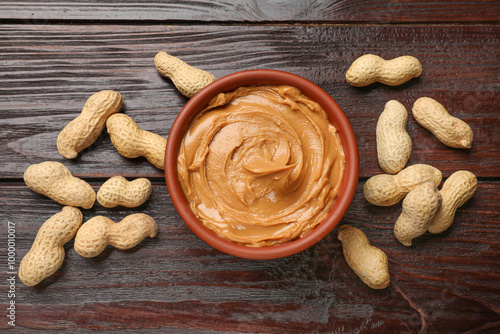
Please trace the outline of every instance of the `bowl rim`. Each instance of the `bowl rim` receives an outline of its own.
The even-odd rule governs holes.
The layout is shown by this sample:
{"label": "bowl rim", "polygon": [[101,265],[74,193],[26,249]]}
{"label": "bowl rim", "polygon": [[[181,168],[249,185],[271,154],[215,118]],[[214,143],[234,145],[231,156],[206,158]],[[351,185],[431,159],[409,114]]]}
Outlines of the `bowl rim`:
{"label": "bowl rim", "polygon": [[[350,123],[343,111],[337,103],[328,93],[311,81],[295,74],[278,70],[263,69],[241,71],[233,73],[216,80],[195,94],[183,107],[173,123],[168,137],[165,154],[165,177],[168,190],[174,206],[184,222],[197,236],[211,246],[227,254],[242,258],[258,260],[274,259],[289,256],[300,252],[315,244],[331,232],[340,222],[348,208],[354,196],[357,187],[359,170],[359,154],[355,135]],[[181,187],[177,174],[177,156],[179,148],[185,133],[201,110],[205,108],[209,101],[219,93],[232,91],[241,86],[256,86],[259,85],[289,85],[298,88],[303,94],[320,104],[327,113],[330,122],[336,127],[344,152],[346,161],[342,184],[337,198],[326,218],[305,236],[283,244],[265,247],[251,247],[235,243],[223,238],[203,225],[192,211]]]}

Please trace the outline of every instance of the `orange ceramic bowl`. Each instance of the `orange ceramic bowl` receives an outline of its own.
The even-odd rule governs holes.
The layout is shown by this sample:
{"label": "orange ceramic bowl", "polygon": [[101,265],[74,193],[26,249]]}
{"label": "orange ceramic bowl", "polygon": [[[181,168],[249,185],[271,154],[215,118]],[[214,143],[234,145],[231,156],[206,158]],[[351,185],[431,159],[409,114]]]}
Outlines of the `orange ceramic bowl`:
{"label": "orange ceramic bowl", "polygon": [[[165,158],[165,174],[167,186],[173,203],[180,216],[191,230],[199,237],[213,247],[228,254],[243,258],[261,260],[279,258],[298,253],[315,244],[333,230],[343,217],[351,202],[357,186],[359,165],[358,150],[354,133],[348,120],[342,110],[331,96],[318,86],[305,78],[286,72],[274,70],[249,70],[232,74],[219,79],[203,89],[191,98],[180,112],[173,124],[168,137]],[[279,245],[264,247],[250,247],[232,242],[221,237],[204,226],[202,222],[194,215],[184,194],[178,178],[177,167],[177,157],[179,148],[185,134],[196,117],[207,105],[210,100],[221,92],[230,92],[242,86],[256,86],[259,85],[287,85],[296,87],[304,94],[321,105],[328,115],[330,121],[337,129],[345,155],[346,163],[340,192],[328,216],[310,232],[301,238]]]}

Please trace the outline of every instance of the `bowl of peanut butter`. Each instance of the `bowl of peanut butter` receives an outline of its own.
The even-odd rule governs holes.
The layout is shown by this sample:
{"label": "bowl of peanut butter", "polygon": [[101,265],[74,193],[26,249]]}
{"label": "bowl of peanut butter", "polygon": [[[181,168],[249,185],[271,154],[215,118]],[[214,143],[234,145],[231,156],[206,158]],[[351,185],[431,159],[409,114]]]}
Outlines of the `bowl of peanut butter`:
{"label": "bowl of peanut butter", "polygon": [[243,258],[260,260],[284,257],[300,252],[315,244],[333,230],[343,217],[353,198],[358,180],[359,161],[356,140],[351,125],[342,110],[330,95],[311,81],[291,73],[274,70],[249,70],[231,74],[215,81],[197,93],[186,103],[173,124],[168,137],[165,159],[165,177],[171,199],[181,218],[196,235],[213,247],[225,253]]}

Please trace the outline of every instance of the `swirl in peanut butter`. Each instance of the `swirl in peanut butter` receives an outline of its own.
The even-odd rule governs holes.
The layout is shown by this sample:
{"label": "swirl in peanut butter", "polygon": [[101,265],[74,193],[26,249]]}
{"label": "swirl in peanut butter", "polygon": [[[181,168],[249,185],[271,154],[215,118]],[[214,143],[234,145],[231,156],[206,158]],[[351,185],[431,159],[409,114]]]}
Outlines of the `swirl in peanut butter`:
{"label": "swirl in peanut butter", "polygon": [[252,87],[242,87],[230,93],[222,93],[212,100],[193,123],[184,138],[178,155],[178,171],[180,182],[193,212],[205,226],[224,238],[240,244],[257,247],[268,246],[285,243],[305,235],[320,223],[327,215],[334,203],[340,188],[345,165],[345,156],[335,128],[329,121],[327,115],[320,105],[306,97],[296,88],[288,86],[256,86]]}

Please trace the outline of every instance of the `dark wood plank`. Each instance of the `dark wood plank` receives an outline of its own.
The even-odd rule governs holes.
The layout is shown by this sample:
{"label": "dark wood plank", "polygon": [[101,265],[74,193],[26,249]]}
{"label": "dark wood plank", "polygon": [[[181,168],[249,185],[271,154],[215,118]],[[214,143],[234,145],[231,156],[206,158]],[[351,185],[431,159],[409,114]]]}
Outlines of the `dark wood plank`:
{"label": "dark wood plank", "polygon": [[190,1],[156,1],[152,0],[134,1],[129,0],[108,2],[96,1],[52,1],[32,0],[28,2],[15,2],[3,0],[0,3],[0,19],[13,19],[28,23],[42,24],[52,20],[155,21],[226,22],[291,22],[323,21],[346,22],[452,22],[488,22],[500,20],[500,4],[496,0],[458,1],[434,1],[428,0],[412,1],[408,0],[390,1],[350,0],[329,1],[307,0],[279,1],[252,1],[238,0],[232,1],[212,0]]}
{"label": "dark wood plank", "polygon": [[[166,137],[177,114],[187,100],[176,91],[171,82],[158,74],[153,64],[153,57],[159,50],[165,50],[193,65],[210,71],[219,77],[241,70],[260,68],[280,69],[300,75],[316,83],[335,98],[351,121],[358,141],[361,164],[360,176],[367,177],[382,172],[376,159],[375,126],[387,100],[395,99],[403,103],[410,112],[414,101],[421,96],[433,97],[445,105],[452,114],[468,122],[474,130],[475,136],[472,150],[448,149],[410,116],[407,128],[414,142],[414,149],[409,163],[429,163],[443,171],[446,176],[459,169],[467,169],[482,177],[500,177],[500,138],[496,133],[500,125],[498,109],[500,102],[500,27],[496,25],[339,26],[335,25],[309,26],[196,26],[48,25],[2,25],[0,29],[0,55],[2,61],[0,83],[0,156],[9,158],[0,160],[0,177],[5,178],[20,178],[28,165],[48,160],[57,160],[67,165],[75,175],[87,177],[108,177],[112,175],[161,177],[162,173],[143,159],[129,160],[117,154],[105,130],[94,144],[73,161],[66,160],[57,152],[56,139],[59,132],[69,121],[78,115],[87,98],[95,92],[104,89],[115,89],[123,94],[125,102],[124,112],[134,118],[141,127]],[[352,61],[364,53],[376,53],[388,59],[409,53],[420,59],[424,68],[422,76],[398,87],[390,87],[378,84],[363,88],[353,88],[345,82],[345,73]]]}
{"label": "dark wood plank", "polygon": [[[360,227],[367,235],[373,244],[386,252],[389,258],[391,283],[387,289],[380,291],[371,290],[356,277],[344,260],[336,229],[316,245],[294,256],[270,261],[255,261],[239,259],[216,251],[194,236],[183,223],[173,208],[166,187],[161,183],[155,183],[152,196],[143,206],[135,209],[106,209],[96,205],[91,210],[83,210],[85,220],[97,215],[104,215],[118,221],[130,213],[145,212],[155,218],[159,226],[157,238],[144,240],[138,247],[128,251],[119,251],[109,247],[95,259],[81,258],[72,248],[72,242],[66,245],[66,259],[59,271],[33,289],[16,282],[16,332],[23,333],[44,329],[68,331],[79,333],[88,330],[106,330],[126,333],[146,329],[159,333],[171,330],[198,332],[307,333],[344,332],[393,333],[453,333],[464,332],[477,333],[494,332],[500,330],[500,251],[498,219],[500,211],[495,199],[500,197],[499,182],[481,182],[474,197],[458,211],[454,225],[445,233],[438,235],[427,234],[415,240],[413,247],[407,248],[398,243],[392,232],[393,224],[400,212],[400,205],[384,208],[373,206],[364,200],[360,183],[352,205],[341,223]],[[2,183],[0,187],[0,244],[7,244],[6,221],[15,223],[17,264],[28,250],[40,225],[62,207],[49,199],[34,193],[21,183]],[[6,249],[0,248],[0,262],[7,263]],[[0,292],[5,297],[8,288],[3,283]],[[6,298],[1,298],[0,307],[6,308]],[[0,278],[5,281],[7,274],[3,269]],[[1,321],[0,328],[9,328],[5,321]],[[97,191],[100,183],[91,183]]]}

